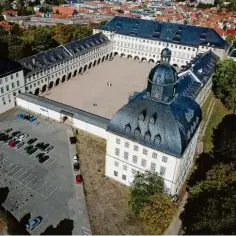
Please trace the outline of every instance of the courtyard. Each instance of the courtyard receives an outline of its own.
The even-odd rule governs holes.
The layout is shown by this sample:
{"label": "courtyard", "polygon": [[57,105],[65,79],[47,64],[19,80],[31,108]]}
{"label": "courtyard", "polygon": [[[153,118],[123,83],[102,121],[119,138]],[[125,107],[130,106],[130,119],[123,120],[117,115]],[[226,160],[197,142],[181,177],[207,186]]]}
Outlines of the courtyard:
{"label": "courtyard", "polygon": [[106,61],[85,72],[84,74],[72,78],[64,83],[57,86],[49,91],[45,92],[42,96],[65,104],[109,119],[124,105],[128,102],[129,96],[135,92],[139,92],[145,89],[147,85],[147,79],[150,71],[154,64],[146,62],[141,63],[133,60],[123,59],[119,57],[115,57],[112,61]]}

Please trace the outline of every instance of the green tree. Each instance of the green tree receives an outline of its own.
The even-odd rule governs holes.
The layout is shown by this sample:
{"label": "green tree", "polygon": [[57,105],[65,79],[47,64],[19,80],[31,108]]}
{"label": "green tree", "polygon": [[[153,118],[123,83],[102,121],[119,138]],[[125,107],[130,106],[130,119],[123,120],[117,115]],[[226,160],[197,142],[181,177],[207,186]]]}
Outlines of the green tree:
{"label": "green tree", "polygon": [[12,34],[18,36],[22,36],[24,31],[22,30],[24,29],[20,28],[19,24],[15,23],[10,23],[11,27],[10,30],[10,34]]}
{"label": "green tree", "polygon": [[215,70],[215,72],[213,78],[213,90],[216,97],[220,99],[225,106],[225,107],[234,112],[236,111],[236,62],[235,62],[231,59],[226,59],[217,63]]}
{"label": "green tree", "polygon": [[162,193],[156,193],[156,194],[150,197],[148,204],[145,205],[141,210],[139,215],[141,220],[142,220],[144,230],[149,234],[160,235],[165,231],[171,222],[174,215],[177,209],[177,208],[172,202],[170,197]]}
{"label": "green tree", "polygon": [[4,0],[3,7],[2,11],[4,11],[12,9],[12,6],[11,1],[7,0]]}
{"label": "green tree", "polygon": [[226,39],[225,39],[228,44],[230,44],[235,40],[235,36],[231,34],[230,34],[226,36]]}
{"label": "green tree", "polygon": [[213,130],[213,134],[212,138],[213,142],[213,155],[216,161],[219,162],[227,163],[236,161],[236,115],[234,114],[229,114],[224,117],[219,125]]}
{"label": "green tree", "polygon": [[160,177],[158,173],[154,172],[147,171],[143,173],[138,172],[135,176],[132,186],[130,188],[129,205],[136,216],[137,215],[139,214],[141,209],[150,201],[150,197],[156,194],[157,193],[162,193],[164,187],[164,183],[162,178]]}
{"label": "green tree", "polygon": [[236,234],[236,228],[235,224],[236,218],[236,173],[235,164],[229,163],[231,164],[219,164],[213,167],[212,170],[208,171],[206,175],[206,179],[197,184],[191,188],[190,188],[188,200],[185,206],[185,211],[181,215],[181,217],[186,234]]}
{"label": "green tree", "polygon": [[38,28],[25,32],[24,33],[22,37],[23,41],[32,46],[33,51],[36,53],[50,49],[55,47],[58,46],[58,43],[54,40],[52,36],[52,32],[50,28],[48,27],[36,27]]}

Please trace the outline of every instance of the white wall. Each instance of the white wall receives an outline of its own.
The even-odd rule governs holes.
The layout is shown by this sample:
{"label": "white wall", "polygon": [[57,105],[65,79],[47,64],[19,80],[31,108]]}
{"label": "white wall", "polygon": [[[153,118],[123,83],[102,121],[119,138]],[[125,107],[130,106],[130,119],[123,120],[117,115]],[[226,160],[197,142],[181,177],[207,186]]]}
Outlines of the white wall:
{"label": "white wall", "polygon": [[[54,111],[45,107],[40,106],[36,104],[31,103],[19,98],[17,98],[16,101],[17,101],[17,105],[25,109],[44,116],[57,121],[60,122],[62,117],[60,113],[56,111]],[[77,119],[73,118],[72,122],[75,128],[78,128],[85,131],[100,137],[104,139],[107,139],[107,133],[106,129],[101,128],[96,126]]]}
{"label": "white wall", "polygon": [[[105,173],[107,177],[114,179],[129,187],[132,182],[133,170],[142,172],[146,170],[151,170],[151,165],[155,164],[156,168],[154,169],[160,174],[160,168],[165,167],[166,169],[165,174],[162,176],[164,180],[166,186],[169,190],[169,192],[173,194],[174,188],[174,179],[176,170],[175,170],[178,163],[180,159],[164,153],[158,151],[144,146],[132,141],[119,136],[113,134],[107,131],[107,139],[106,162],[106,168]],[[144,168],[141,164],[143,159],[146,160],[146,165]],[[129,155],[127,160],[124,157],[124,152],[128,152]],[[115,150],[117,147],[119,150],[119,156],[115,155]],[[134,163],[133,156],[137,156],[137,163]],[[138,146],[138,151],[134,151],[134,145]],[[147,155],[143,154],[143,149],[147,149]],[[129,142],[129,147],[125,147],[125,142]],[[167,157],[167,162],[163,162],[163,157]],[[118,176],[114,176],[114,171],[118,171]],[[122,175],[126,175],[126,180],[122,180]],[[153,158],[153,153],[157,153],[157,157]],[[116,139],[120,139],[120,144],[117,144]],[[118,166],[115,165],[118,163]],[[127,166],[127,171],[126,167],[123,166]]]}

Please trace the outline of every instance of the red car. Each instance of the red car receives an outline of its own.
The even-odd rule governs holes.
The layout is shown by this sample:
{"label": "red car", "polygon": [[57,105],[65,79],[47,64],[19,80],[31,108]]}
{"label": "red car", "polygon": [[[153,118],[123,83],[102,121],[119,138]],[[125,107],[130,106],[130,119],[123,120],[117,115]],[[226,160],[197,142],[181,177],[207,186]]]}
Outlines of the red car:
{"label": "red car", "polygon": [[80,175],[76,175],[76,182],[77,184],[81,184],[82,180],[82,176]]}
{"label": "red car", "polygon": [[16,141],[13,140],[9,141],[9,145],[8,143],[9,147],[13,148],[16,144]]}

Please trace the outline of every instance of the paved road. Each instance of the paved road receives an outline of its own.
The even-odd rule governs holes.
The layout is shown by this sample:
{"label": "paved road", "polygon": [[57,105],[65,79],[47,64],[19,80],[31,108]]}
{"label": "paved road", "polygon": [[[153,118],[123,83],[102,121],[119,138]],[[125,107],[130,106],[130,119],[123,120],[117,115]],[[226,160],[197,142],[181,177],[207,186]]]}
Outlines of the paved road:
{"label": "paved road", "polygon": [[40,234],[50,225],[56,227],[61,220],[68,219],[73,220],[73,234],[90,234],[90,227],[83,192],[75,187],[75,183],[74,174],[72,169],[71,158],[69,151],[67,131],[68,126],[39,118],[40,124],[30,124],[23,120],[16,119],[17,110],[12,113],[0,118],[0,131],[4,130],[9,126],[24,133],[29,134],[29,138],[35,137],[41,142],[45,142],[49,143],[55,147],[53,151],[49,153],[50,159],[43,164],[40,164],[35,156],[38,152],[30,156],[25,153],[24,146],[18,150],[11,149],[3,143],[0,143],[0,187],[9,187],[10,191],[7,199],[3,205],[6,209],[11,211],[19,221],[26,213],[31,213],[32,217],[43,216],[42,224],[35,228],[31,234]]}

